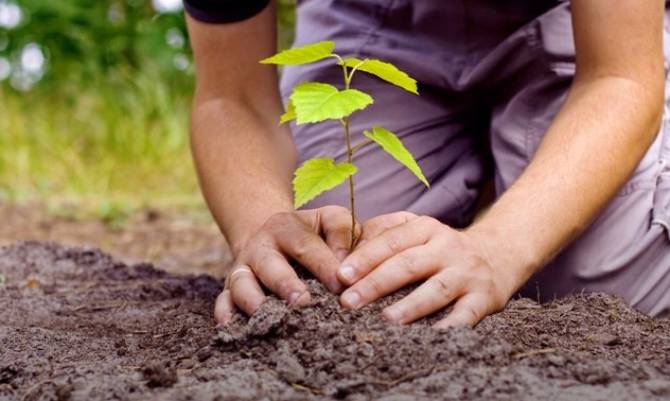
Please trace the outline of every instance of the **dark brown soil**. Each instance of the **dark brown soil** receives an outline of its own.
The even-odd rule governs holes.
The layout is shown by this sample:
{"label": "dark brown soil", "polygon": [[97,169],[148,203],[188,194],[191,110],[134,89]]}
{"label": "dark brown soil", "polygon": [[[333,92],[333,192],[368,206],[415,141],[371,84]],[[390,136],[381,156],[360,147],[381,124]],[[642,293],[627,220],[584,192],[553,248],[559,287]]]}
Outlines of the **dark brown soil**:
{"label": "dark brown soil", "polygon": [[27,240],[55,241],[61,244],[99,248],[126,263],[150,262],[162,270],[180,274],[195,274],[206,273],[223,278],[232,257],[226,243],[204,206],[187,210],[149,208],[108,215],[83,211],[76,205],[47,206],[40,204],[24,204],[4,203],[0,201],[0,246]]}
{"label": "dark brown soil", "polygon": [[271,297],[259,313],[248,321],[239,315],[229,329],[216,329],[211,317],[212,301],[221,288],[220,281],[204,276],[173,276],[147,265],[126,266],[99,252],[36,242],[13,245],[0,250],[0,273],[6,277],[0,292],[0,400],[370,400],[642,400],[670,399],[670,320],[654,320],[631,310],[616,298],[603,295],[583,295],[541,306],[529,300],[514,300],[505,311],[484,321],[476,330],[461,329],[439,332],[429,328],[426,322],[407,327],[391,326],[379,319],[380,304],[355,313],[341,311],[336,299],[312,281],[315,306],[293,311]]}

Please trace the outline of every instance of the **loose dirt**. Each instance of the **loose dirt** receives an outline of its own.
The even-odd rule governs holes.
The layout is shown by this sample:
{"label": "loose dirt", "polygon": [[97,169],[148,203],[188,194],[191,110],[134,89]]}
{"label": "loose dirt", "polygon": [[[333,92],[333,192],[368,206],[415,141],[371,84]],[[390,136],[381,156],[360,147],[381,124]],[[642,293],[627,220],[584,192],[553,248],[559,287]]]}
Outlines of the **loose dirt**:
{"label": "loose dirt", "polygon": [[146,208],[116,215],[85,214],[75,205],[62,205],[58,208],[37,204],[24,204],[4,203],[0,201],[0,246],[27,240],[52,241],[71,246],[94,246],[127,263],[150,262],[162,270],[178,274],[198,274],[203,273],[223,277],[231,260],[231,255],[225,241],[204,206],[187,210]]}
{"label": "loose dirt", "polygon": [[0,400],[370,400],[635,400],[670,400],[670,321],[651,319],[626,307],[618,298],[596,294],[576,296],[541,306],[527,299],[513,301],[505,311],[487,319],[474,330],[461,329],[439,332],[428,327],[429,321],[406,327],[388,325],[378,316],[382,303],[357,312],[341,311],[336,299],[310,280],[315,305],[295,311],[271,297],[251,320],[238,315],[228,328],[216,328],[211,317],[212,301],[221,289],[221,282],[207,276],[173,276],[146,264],[126,265],[94,249],[68,248],[53,244],[30,242],[0,248],[0,272],[6,279],[0,290]]}

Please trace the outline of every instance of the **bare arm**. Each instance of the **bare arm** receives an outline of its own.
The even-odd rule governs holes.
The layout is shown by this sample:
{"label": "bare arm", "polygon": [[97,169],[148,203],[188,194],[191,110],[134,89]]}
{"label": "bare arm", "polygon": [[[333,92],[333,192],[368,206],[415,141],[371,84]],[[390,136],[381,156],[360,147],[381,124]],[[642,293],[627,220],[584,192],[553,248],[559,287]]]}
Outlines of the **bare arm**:
{"label": "bare arm", "polygon": [[577,53],[576,77],[567,99],[525,172],[474,226],[464,231],[456,231],[433,219],[402,213],[378,217],[364,224],[363,238],[369,240],[345,260],[338,274],[344,284],[353,284],[342,296],[342,303],[347,307],[358,308],[411,282],[427,279],[419,288],[384,311],[386,317],[394,322],[408,323],[454,303],[454,310],[436,326],[474,325],[485,316],[503,308],[512,295],[533,273],[583,231],[630,176],[655,138],[662,115],[664,92],[664,71],[662,45],[664,0],[571,0]]}
{"label": "bare arm", "polygon": [[216,301],[215,318],[222,323],[229,321],[236,306],[252,315],[265,298],[263,286],[293,305],[306,305],[311,301],[306,285],[300,280],[290,264],[290,260],[297,260],[334,292],[342,290],[336,272],[343,250],[347,250],[350,239],[350,218],[347,209],[333,206],[297,212],[293,210],[291,180],[297,156],[288,128],[277,125],[283,109],[279,95],[276,69],[259,64],[260,60],[276,52],[276,28],[274,7],[270,6],[256,16],[243,22],[217,25],[205,24],[186,17],[196,62],[197,84],[193,103],[191,131],[192,150],[203,193],[218,224],[231,244],[235,257],[233,269],[226,279],[226,287]]}
{"label": "bare arm", "polygon": [[[566,102],[550,128],[528,168],[520,178],[490,210],[474,229],[494,238],[507,238],[497,243],[507,248],[496,253],[503,256],[509,250],[509,261],[500,261],[502,266],[523,266],[518,282],[522,282],[586,228],[598,212],[627,180],[644,155],[657,134],[663,111],[664,87],[664,66],[662,44],[664,0],[624,0],[613,3],[607,0],[572,0],[572,9],[577,55],[576,77]],[[519,213],[519,205],[523,205],[523,213]]]}
{"label": "bare arm", "polygon": [[276,70],[258,64],[259,60],[275,53],[276,49],[275,9],[271,6],[258,15],[248,20],[232,24],[215,25],[202,23],[187,17],[189,31],[197,68],[197,82],[192,112],[191,131],[192,149],[203,192],[213,214],[237,254],[251,235],[261,227],[274,213],[292,211],[292,196],[290,190],[290,181],[296,161],[296,151],[287,128],[277,126],[278,119],[283,109],[278,90]]}

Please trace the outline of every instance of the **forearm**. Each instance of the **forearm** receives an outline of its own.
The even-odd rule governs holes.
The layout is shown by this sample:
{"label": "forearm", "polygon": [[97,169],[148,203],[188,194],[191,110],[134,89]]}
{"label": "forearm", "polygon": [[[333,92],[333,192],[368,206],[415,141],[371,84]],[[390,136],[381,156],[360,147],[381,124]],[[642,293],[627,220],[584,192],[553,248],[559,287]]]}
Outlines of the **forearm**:
{"label": "forearm", "polygon": [[272,4],[253,18],[232,24],[206,24],[187,16],[187,22],[196,65],[196,87],[191,118],[191,136],[192,150],[203,193],[215,219],[230,243],[236,255],[247,240],[274,213],[292,210],[291,179],[297,154],[287,127],[278,127],[279,116],[283,113],[276,70],[261,65],[258,61],[276,52],[276,17]]}
{"label": "forearm", "polygon": [[495,265],[510,272],[511,284],[518,287],[573,239],[583,231],[630,176],[655,137],[662,113],[663,90],[628,79],[613,77],[602,77],[582,83],[576,81],[566,102],[548,131],[536,154],[524,173],[492,207],[488,213],[469,230],[483,239],[490,255],[495,255]]}
{"label": "forearm", "polygon": [[250,236],[272,215],[279,212],[292,210],[291,178],[296,161],[296,151],[287,128],[278,127],[279,106],[275,106],[260,115],[241,101],[216,98],[198,102],[197,97],[192,115],[191,141],[193,154],[203,193],[214,217],[236,254]]}

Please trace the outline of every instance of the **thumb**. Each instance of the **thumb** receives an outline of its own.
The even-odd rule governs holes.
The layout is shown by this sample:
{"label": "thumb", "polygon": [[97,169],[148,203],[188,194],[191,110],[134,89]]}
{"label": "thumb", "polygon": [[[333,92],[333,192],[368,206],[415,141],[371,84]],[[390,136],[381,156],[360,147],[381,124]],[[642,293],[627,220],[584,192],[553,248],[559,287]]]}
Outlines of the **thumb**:
{"label": "thumb", "polygon": [[348,209],[338,206],[326,206],[312,211],[311,216],[304,216],[312,219],[308,223],[317,229],[330,249],[331,249],[339,261],[343,261],[350,252],[352,243],[352,230],[355,242],[361,237],[361,225],[354,221],[353,230],[352,229],[352,214]]}
{"label": "thumb", "polygon": [[360,238],[359,244],[365,241],[369,240],[378,236],[388,229],[404,224],[418,217],[411,212],[401,211],[393,213],[378,216],[371,219],[364,223],[362,229],[362,234]]}

